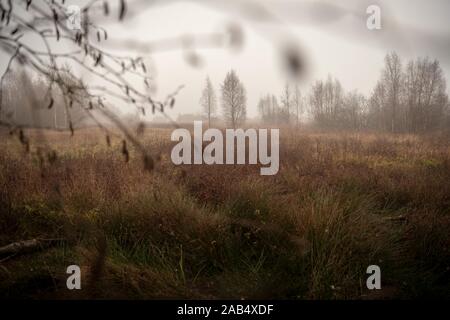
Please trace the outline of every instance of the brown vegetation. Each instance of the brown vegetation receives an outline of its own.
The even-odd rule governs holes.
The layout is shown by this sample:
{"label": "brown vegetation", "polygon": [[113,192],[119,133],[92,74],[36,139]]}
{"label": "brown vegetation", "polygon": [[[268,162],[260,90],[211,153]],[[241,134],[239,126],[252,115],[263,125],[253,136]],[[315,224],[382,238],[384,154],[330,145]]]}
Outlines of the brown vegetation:
{"label": "brown vegetation", "polygon": [[[305,133],[290,129],[281,129],[280,170],[276,176],[260,176],[257,166],[242,165],[202,166],[174,166],[170,160],[170,129],[148,129],[142,138],[143,145],[158,159],[152,172],[143,171],[140,152],[129,147],[129,162],[124,163],[121,139],[112,137],[110,148],[96,129],[84,129],[70,138],[70,133],[47,133],[47,140],[52,150],[37,152],[36,132],[26,132],[32,144],[30,153],[25,153],[16,136],[2,135],[0,146],[0,246],[26,239],[65,239],[56,245],[40,251],[0,259],[0,293],[1,297],[70,298],[261,298],[349,299],[441,297],[449,292],[450,228],[450,147],[448,137],[438,136]],[[365,288],[366,269],[369,264],[381,265],[383,291],[375,296]],[[65,288],[66,269],[69,264],[81,265],[83,279],[81,292],[70,291]]]}

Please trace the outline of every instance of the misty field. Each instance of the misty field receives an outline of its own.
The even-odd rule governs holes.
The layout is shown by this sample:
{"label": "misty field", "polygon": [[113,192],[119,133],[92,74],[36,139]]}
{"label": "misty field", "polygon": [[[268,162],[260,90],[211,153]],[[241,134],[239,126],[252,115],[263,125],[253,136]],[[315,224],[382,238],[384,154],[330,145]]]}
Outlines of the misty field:
{"label": "misty field", "polygon": [[[121,298],[278,299],[377,299],[450,297],[450,138],[439,134],[425,136],[310,132],[287,129],[280,129],[280,170],[276,176],[260,176],[258,165],[206,165],[174,166],[170,159],[170,129],[147,129],[140,139],[157,161],[151,173],[144,170],[140,154],[129,146],[130,159],[125,163],[120,137],[112,137],[109,147],[103,134],[95,129],[82,129],[71,138],[69,133],[45,132],[45,144],[37,131],[27,131],[31,148],[27,154],[17,136],[2,132],[0,142],[0,246],[23,240],[40,239],[49,242],[41,250],[0,258],[0,296],[12,298]],[[66,267],[73,264],[80,265],[82,272],[82,290],[69,291],[66,287]],[[366,268],[373,264],[381,266],[382,290],[369,291],[366,287]]]}

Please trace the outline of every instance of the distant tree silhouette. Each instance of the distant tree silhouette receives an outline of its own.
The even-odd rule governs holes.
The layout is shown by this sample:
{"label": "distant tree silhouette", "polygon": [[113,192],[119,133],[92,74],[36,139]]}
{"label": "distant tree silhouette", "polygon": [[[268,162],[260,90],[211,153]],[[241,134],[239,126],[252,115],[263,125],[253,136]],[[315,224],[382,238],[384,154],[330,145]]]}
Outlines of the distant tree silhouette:
{"label": "distant tree silhouette", "polygon": [[300,115],[303,114],[303,106],[304,108],[303,98],[300,90],[298,84],[296,84],[294,88],[294,92],[293,103],[295,110],[296,114],[296,126],[299,126],[300,124]]}
{"label": "distant tree silhouette", "polygon": [[448,96],[446,92],[446,82],[438,60],[431,60],[427,57],[420,57],[407,63],[403,69],[400,57],[394,52],[386,55],[384,68],[381,77],[368,100],[368,126],[375,129],[396,132],[423,132],[438,129],[442,127],[448,113]]}
{"label": "distant tree silhouette", "polygon": [[202,95],[200,100],[201,106],[202,104],[204,114],[207,116],[208,120],[208,125],[210,128],[211,122],[211,117],[214,116],[217,110],[217,101],[214,89],[209,77],[207,77],[206,80],[205,87],[203,90]]}
{"label": "distant tree silhouette", "polygon": [[342,111],[343,103],[343,90],[340,83],[337,79],[333,79],[329,75],[326,82],[321,81],[316,81],[313,85],[309,97],[309,101],[311,109],[311,112],[315,120],[319,125],[332,127],[337,125],[339,121],[339,116]]}
{"label": "distant tree silhouette", "polygon": [[260,99],[258,103],[258,111],[263,122],[266,123],[274,124],[279,122],[279,115],[281,111],[279,106],[278,101],[275,95],[267,94],[267,95],[261,98]]}
{"label": "distant tree silhouette", "polygon": [[367,103],[366,98],[360,93],[356,90],[348,93],[344,96],[342,109],[339,115],[338,120],[340,127],[348,129],[359,130],[365,126],[366,107]]}
{"label": "distant tree silhouette", "polygon": [[293,118],[295,116],[295,121],[298,126],[299,122],[299,117],[303,110],[303,100],[298,85],[293,86],[287,82],[286,83],[280,96],[281,106],[278,102],[276,96],[269,94],[261,98],[258,103],[258,111],[263,122],[273,124],[292,124]]}
{"label": "distant tree silhouette", "polygon": [[386,55],[385,60],[385,67],[382,74],[382,80],[387,90],[387,99],[388,105],[384,107],[389,107],[391,118],[391,132],[396,132],[399,119],[398,115],[399,111],[400,103],[400,98],[402,82],[402,63],[400,58],[397,53],[393,52]]}
{"label": "distant tree silhouette", "polygon": [[291,110],[291,108],[293,104],[293,94],[291,90],[291,88],[288,82],[286,82],[281,96],[280,98],[282,106],[283,107],[280,114],[280,120],[284,123],[289,124],[290,120]]}
{"label": "distant tree silhouette", "polygon": [[446,108],[448,103],[448,97],[446,93],[446,84],[441,67],[437,60],[432,61],[427,57],[423,58],[418,58],[408,63],[405,71],[404,82],[403,96],[405,108],[405,125],[407,130],[411,132],[423,132],[438,127],[445,115]]}
{"label": "distant tree silhouette", "polygon": [[223,83],[221,87],[222,93],[222,101],[223,115],[227,124],[235,128],[240,125],[245,121],[246,117],[246,92],[244,87],[234,70],[230,70],[232,71],[228,72]]}

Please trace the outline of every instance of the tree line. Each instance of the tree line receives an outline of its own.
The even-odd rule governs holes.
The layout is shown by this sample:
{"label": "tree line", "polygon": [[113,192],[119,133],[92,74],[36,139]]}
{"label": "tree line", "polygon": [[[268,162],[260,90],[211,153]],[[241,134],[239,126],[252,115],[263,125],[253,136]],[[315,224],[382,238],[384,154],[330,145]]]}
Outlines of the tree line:
{"label": "tree line", "polygon": [[[84,107],[89,104],[88,93],[81,80],[74,76],[74,75],[68,66],[63,66],[58,70],[58,75],[52,70],[48,70],[48,76],[44,77],[37,74],[28,73],[22,68],[9,72],[5,77],[5,82],[2,88],[2,97],[3,107],[0,111],[0,122],[4,121],[8,121],[18,126],[42,128],[65,129],[72,129],[81,125],[87,119],[85,114],[80,107]],[[77,91],[78,96],[77,100],[68,101],[68,97],[66,93],[61,90],[61,87],[55,83],[59,81],[70,87],[72,91]],[[67,108],[60,107],[67,105]]]}
{"label": "tree line", "polygon": [[[368,97],[355,90],[346,93],[339,80],[329,75],[326,80],[317,80],[311,86],[309,92],[303,95],[300,90],[298,84],[292,84],[286,83],[280,96],[269,93],[260,98],[257,106],[260,119],[263,123],[282,125],[300,125],[303,114],[308,113],[316,126],[326,128],[360,130],[367,129],[397,133],[401,132],[418,133],[446,128],[450,123],[450,109],[448,95],[446,89],[446,80],[439,62],[426,57],[419,57],[404,63],[397,53],[393,52],[385,55],[384,64],[378,82]],[[221,86],[221,97],[222,115],[227,124],[235,127],[243,123],[246,118],[246,92],[243,84],[239,79],[236,73],[233,69],[227,75]],[[209,123],[212,117],[217,116],[217,98],[211,81],[208,77],[200,101]]]}
{"label": "tree line", "polygon": [[[234,70],[230,70],[227,74],[223,82],[220,86],[221,94],[220,100],[222,109],[222,117],[226,124],[235,128],[244,123],[247,117],[247,104],[246,89]],[[286,123],[292,120],[295,114],[298,123],[299,116],[303,111],[303,102],[298,85],[292,92],[290,87],[287,83],[280,105],[275,95],[269,95],[259,100],[258,109],[264,122]],[[209,77],[207,77],[203,91],[200,99],[200,103],[203,109],[203,114],[208,120],[208,124],[211,125],[211,119],[218,115],[217,98],[214,88]],[[296,110],[293,114],[291,110]]]}
{"label": "tree line", "polygon": [[[226,122],[226,124],[235,128],[240,125],[246,120],[247,114],[247,106],[246,89],[234,70],[231,70],[226,76],[221,86],[221,103],[223,111],[223,117]],[[208,126],[211,126],[211,118],[217,115],[217,100],[214,88],[208,76],[204,87],[200,101],[204,113],[208,119]]]}

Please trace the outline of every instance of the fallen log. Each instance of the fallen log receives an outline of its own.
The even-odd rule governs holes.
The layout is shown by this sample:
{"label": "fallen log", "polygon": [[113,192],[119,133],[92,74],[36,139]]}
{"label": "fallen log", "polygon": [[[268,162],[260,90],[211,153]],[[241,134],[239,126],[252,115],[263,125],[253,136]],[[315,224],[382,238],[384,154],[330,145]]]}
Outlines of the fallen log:
{"label": "fallen log", "polygon": [[37,251],[56,243],[63,239],[32,239],[30,240],[25,240],[12,243],[2,247],[0,247],[0,256],[15,255]]}

